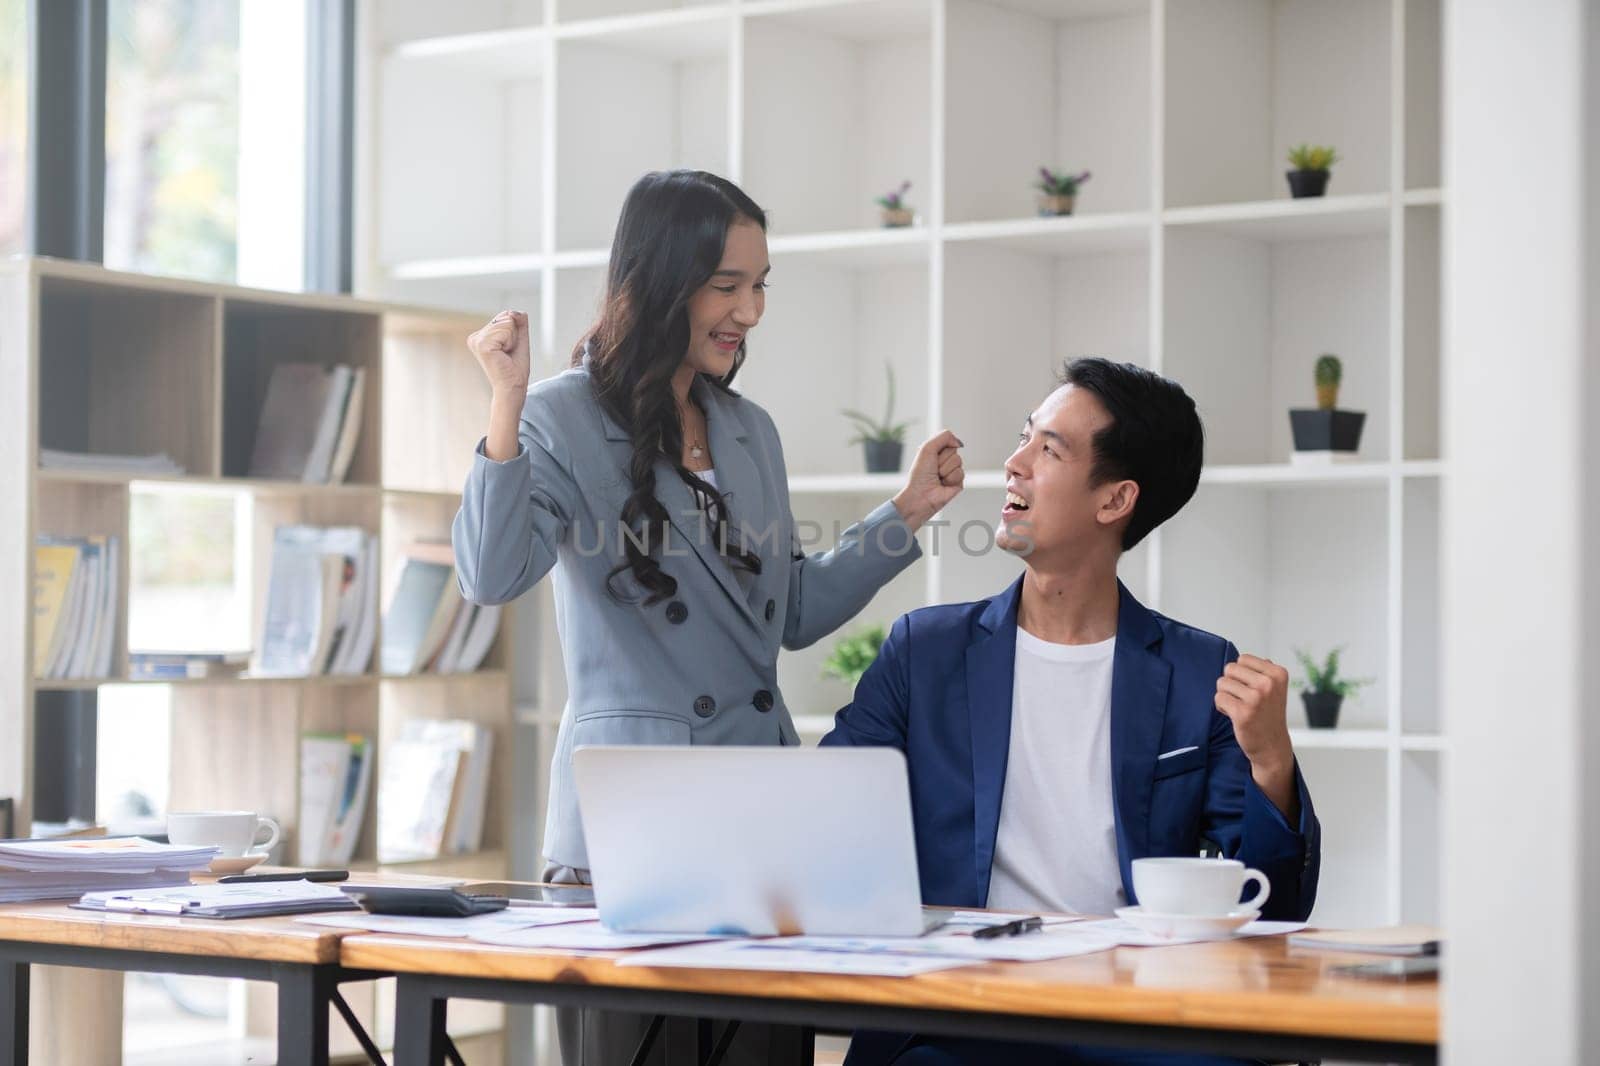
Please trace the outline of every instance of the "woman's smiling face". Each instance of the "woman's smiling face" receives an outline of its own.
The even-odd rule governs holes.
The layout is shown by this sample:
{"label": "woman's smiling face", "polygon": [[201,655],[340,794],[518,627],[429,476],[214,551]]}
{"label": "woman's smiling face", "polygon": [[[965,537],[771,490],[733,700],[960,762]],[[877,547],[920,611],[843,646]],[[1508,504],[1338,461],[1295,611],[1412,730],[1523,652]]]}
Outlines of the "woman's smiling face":
{"label": "woman's smiling face", "polygon": [[731,372],[746,334],[758,324],[764,312],[766,281],[770,268],[766,236],[762,227],[742,217],[728,227],[722,258],[715,273],[690,299],[688,306],[690,337],[685,363],[697,371],[719,379]]}

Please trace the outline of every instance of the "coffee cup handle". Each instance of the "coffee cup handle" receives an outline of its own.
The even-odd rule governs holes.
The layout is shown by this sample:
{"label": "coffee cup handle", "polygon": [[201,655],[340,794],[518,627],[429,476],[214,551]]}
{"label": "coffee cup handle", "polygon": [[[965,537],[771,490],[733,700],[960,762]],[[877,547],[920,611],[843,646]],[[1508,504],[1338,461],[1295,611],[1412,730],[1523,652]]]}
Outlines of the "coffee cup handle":
{"label": "coffee cup handle", "polygon": [[1247,868],[1244,875],[1244,881],[1247,883],[1253,880],[1257,883],[1259,890],[1251,899],[1240,904],[1238,910],[1259,910],[1269,897],[1270,893],[1270,883],[1267,877],[1259,870],[1252,868]]}
{"label": "coffee cup handle", "polygon": [[[281,835],[281,829],[277,822],[269,817],[258,816],[251,846],[253,851],[270,852],[280,839]],[[263,828],[268,829],[270,834],[267,840],[263,843],[254,841],[254,837],[258,836]]]}

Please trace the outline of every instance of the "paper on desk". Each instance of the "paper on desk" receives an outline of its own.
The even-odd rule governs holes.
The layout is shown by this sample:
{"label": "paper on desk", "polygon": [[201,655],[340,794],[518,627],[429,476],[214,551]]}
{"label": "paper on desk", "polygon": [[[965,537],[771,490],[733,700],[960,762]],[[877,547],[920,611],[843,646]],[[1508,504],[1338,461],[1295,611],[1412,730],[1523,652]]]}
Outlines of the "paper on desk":
{"label": "paper on desk", "polygon": [[714,939],[702,934],[678,934],[622,933],[607,929],[596,920],[574,924],[548,925],[538,927],[488,930],[471,934],[471,940],[503,946],[573,950],[620,950],[694,943]]}
{"label": "paper on desk", "polygon": [[499,911],[465,917],[422,917],[361,913],[354,913],[303,918],[304,922],[328,927],[385,933],[456,938],[473,936],[477,934],[586,921],[597,917],[595,910],[576,908],[549,911],[530,908],[509,908]]}
{"label": "paper on desk", "polygon": [[957,910],[951,912],[946,926],[961,926],[984,927],[1002,924],[1024,918],[1040,917],[1043,924],[1047,926],[1085,921],[1087,916],[1081,915],[1039,915],[1020,912],[987,911],[982,910]]}
{"label": "paper on desk", "polygon": [[993,939],[978,939],[964,933],[937,933],[915,938],[822,937],[806,936],[779,938],[763,941],[766,946],[783,950],[812,950],[866,954],[953,958],[971,961],[1040,961],[1095,953],[1117,947],[1117,940],[1104,934],[1085,932],[1086,926],[1060,924],[1037,932]]}
{"label": "paper on desk", "polygon": [[[1076,928],[1112,939],[1117,946],[1138,947],[1166,946],[1204,942],[1218,938],[1191,937],[1187,938],[1164,937],[1149,933],[1122,919],[1106,919],[1086,923]],[[1297,932],[1305,928],[1308,923],[1256,920],[1242,927],[1223,939],[1235,939],[1248,937],[1278,935]]]}
{"label": "paper on desk", "polygon": [[740,939],[645,950],[618,960],[619,966],[635,966],[775,971],[894,977],[909,976],[971,964],[972,960],[939,956],[856,952],[829,950],[803,950],[773,946],[773,941]]}

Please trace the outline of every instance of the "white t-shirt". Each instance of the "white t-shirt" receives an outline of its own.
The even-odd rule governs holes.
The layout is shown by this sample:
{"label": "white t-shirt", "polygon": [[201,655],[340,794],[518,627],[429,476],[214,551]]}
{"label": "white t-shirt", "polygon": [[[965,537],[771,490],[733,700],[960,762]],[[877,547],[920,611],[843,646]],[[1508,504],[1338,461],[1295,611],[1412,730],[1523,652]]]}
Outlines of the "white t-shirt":
{"label": "white t-shirt", "polygon": [[1058,911],[1108,915],[1125,903],[1115,836],[1110,749],[1110,708],[1115,638],[1089,645],[1062,645],[1043,641],[1018,627],[1017,633],[1009,751],[988,900],[989,908],[1019,911]]}

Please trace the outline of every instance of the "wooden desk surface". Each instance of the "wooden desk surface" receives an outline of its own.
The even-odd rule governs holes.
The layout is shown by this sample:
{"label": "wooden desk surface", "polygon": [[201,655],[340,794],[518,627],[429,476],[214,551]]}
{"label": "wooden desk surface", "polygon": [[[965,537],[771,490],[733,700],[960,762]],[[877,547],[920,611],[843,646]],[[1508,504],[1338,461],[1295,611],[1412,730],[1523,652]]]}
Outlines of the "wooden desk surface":
{"label": "wooden desk surface", "polygon": [[1396,984],[1329,975],[1330,967],[1378,957],[1289,949],[1283,936],[1155,948],[1129,948],[1047,962],[978,964],[906,978],[894,978],[615,966],[610,957],[578,956],[449,940],[360,933],[343,939],[340,953],[345,967],[466,977],[591,984],[641,989],[915,1007],[950,1011],[973,1010],[1051,1018],[1153,1024],[1429,1044],[1438,1043],[1438,985],[1434,982]]}
{"label": "wooden desk surface", "polygon": [[[76,946],[299,963],[331,963],[339,961],[339,941],[351,931],[301,923],[293,916],[247,919],[208,919],[74,910],[61,901],[16,904],[0,904],[0,941],[21,941]],[[352,871],[351,880],[367,883],[424,884],[451,884],[460,879],[382,872]],[[212,883],[215,877],[201,872],[192,878],[196,884]],[[286,868],[261,866],[255,872],[272,872]]]}
{"label": "wooden desk surface", "polygon": [[22,941],[60,945],[310,964],[334,963],[339,960],[339,942],[345,931],[299,923],[290,916],[223,920],[74,910],[62,903],[0,904],[0,941]]}

